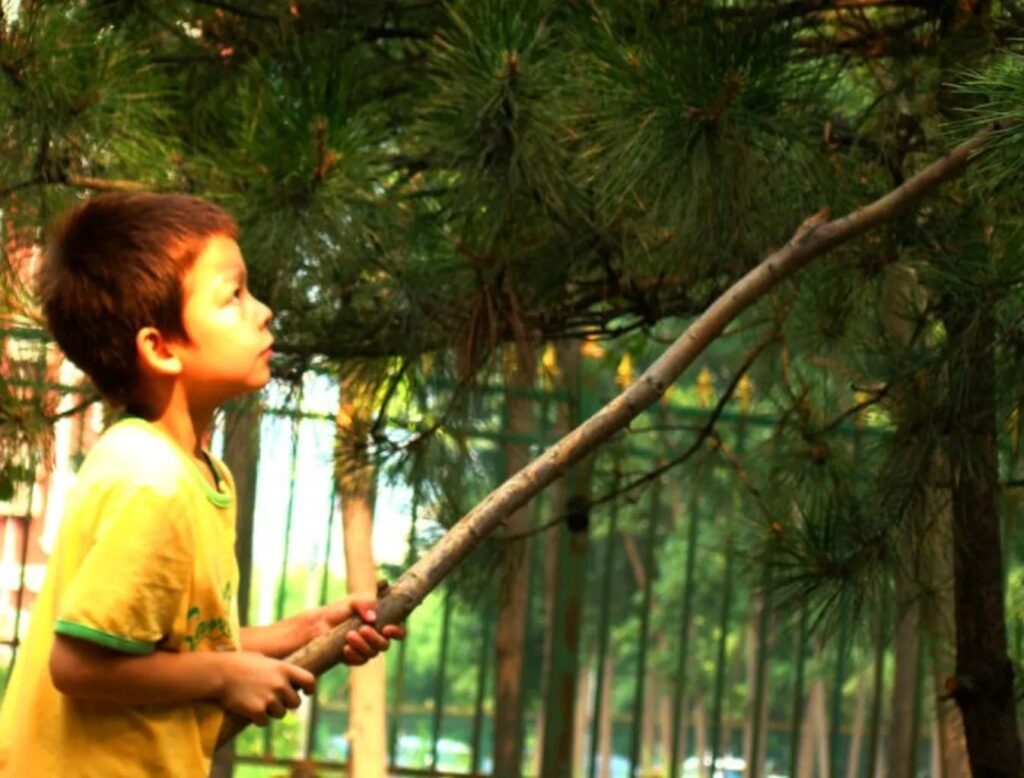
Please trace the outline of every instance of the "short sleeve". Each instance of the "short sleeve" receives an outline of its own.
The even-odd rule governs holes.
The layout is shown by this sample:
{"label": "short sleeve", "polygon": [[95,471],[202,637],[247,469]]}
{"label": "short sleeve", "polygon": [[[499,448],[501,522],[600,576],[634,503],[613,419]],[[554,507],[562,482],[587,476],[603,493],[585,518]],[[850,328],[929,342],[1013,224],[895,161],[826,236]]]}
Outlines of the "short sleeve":
{"label": "short sleeve", "polygon": [[55,627],[57,633],[90,641],[118,651],[135,654],[151,653],[161,639],[171,632],[189,590],[195,541],[187,501],[149,486],[137,486],[113,494],[99,503],[100,515],[94,537],[84,539],[88,547],[81,563],[64,590]]}

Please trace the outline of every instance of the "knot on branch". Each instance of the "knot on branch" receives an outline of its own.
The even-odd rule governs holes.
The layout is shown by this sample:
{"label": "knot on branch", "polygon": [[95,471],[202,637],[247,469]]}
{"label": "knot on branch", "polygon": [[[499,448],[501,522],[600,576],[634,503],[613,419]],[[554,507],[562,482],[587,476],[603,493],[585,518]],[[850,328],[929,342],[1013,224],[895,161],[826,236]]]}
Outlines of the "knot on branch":
{"label": "knot on branch", "polygon": [[569,532],[576,533],[584,533],[588,531],[590,522],[590,502],[584,495],[573,495],[567,502],[565,517],[566,524]]}

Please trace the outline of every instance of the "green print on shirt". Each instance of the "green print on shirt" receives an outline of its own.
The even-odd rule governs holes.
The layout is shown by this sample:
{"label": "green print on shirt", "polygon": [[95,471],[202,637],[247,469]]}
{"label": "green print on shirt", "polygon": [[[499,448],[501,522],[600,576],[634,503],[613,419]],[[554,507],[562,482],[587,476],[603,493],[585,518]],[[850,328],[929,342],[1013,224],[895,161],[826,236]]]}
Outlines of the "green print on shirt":
{"label": "green print on shirt", "polygon": [[[218,642],[232,637],[231,623],[226,619],[221,617],[202,620],[199,606],[190,606],[187,615],[187,624],[188,634],[183,638],[190,651],[195,651],[204,639]],[[228,582],[221,593],[226,612],[230,612],[230,608],[232,597],[232,583]]]}

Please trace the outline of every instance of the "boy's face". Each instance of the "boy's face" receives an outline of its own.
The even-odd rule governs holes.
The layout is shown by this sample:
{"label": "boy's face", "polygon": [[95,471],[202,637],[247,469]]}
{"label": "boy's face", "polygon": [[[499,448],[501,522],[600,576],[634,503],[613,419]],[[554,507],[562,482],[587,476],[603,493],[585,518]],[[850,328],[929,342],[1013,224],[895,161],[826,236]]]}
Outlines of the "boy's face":
{"label": "boy's face", "polygon": [[249,293],[246,267],[237,243],[225,235],[212,236],[183,279],[183,322],[189,341],[175,346],[182,365],[181,377],[191,401],[214,407],[231,398],[261,388],[270,378],[269,364],[273,339],[268,327],[272,315],[269,308]]}

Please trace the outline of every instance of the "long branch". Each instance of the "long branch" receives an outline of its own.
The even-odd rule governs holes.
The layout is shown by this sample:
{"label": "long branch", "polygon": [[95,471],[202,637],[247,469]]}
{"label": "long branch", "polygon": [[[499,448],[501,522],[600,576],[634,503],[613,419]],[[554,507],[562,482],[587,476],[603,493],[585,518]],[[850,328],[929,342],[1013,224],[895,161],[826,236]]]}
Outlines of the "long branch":
{"label": "long branch", "polygon": [[[995,127],[989,126],[879,199],[837,219],[814,226],[801,225],[792,239],[740,279],[718,299],[629,387],[591,417],[502,484],[458,522],[400,577],[388,593],[377,603],[378,625],[401,623],[485,537],[533,497],[661,397],[667,389],[728,324],[777,285],[824,253],[907,211],[941,183],[962,173],[982,148]],[[287,660],[320,675],[340,662],[346,634],[362,624],[353,617],[289,656]],[[228,713],[219,735],[219,744],[228,741],[249,724],[247,719]]]}

